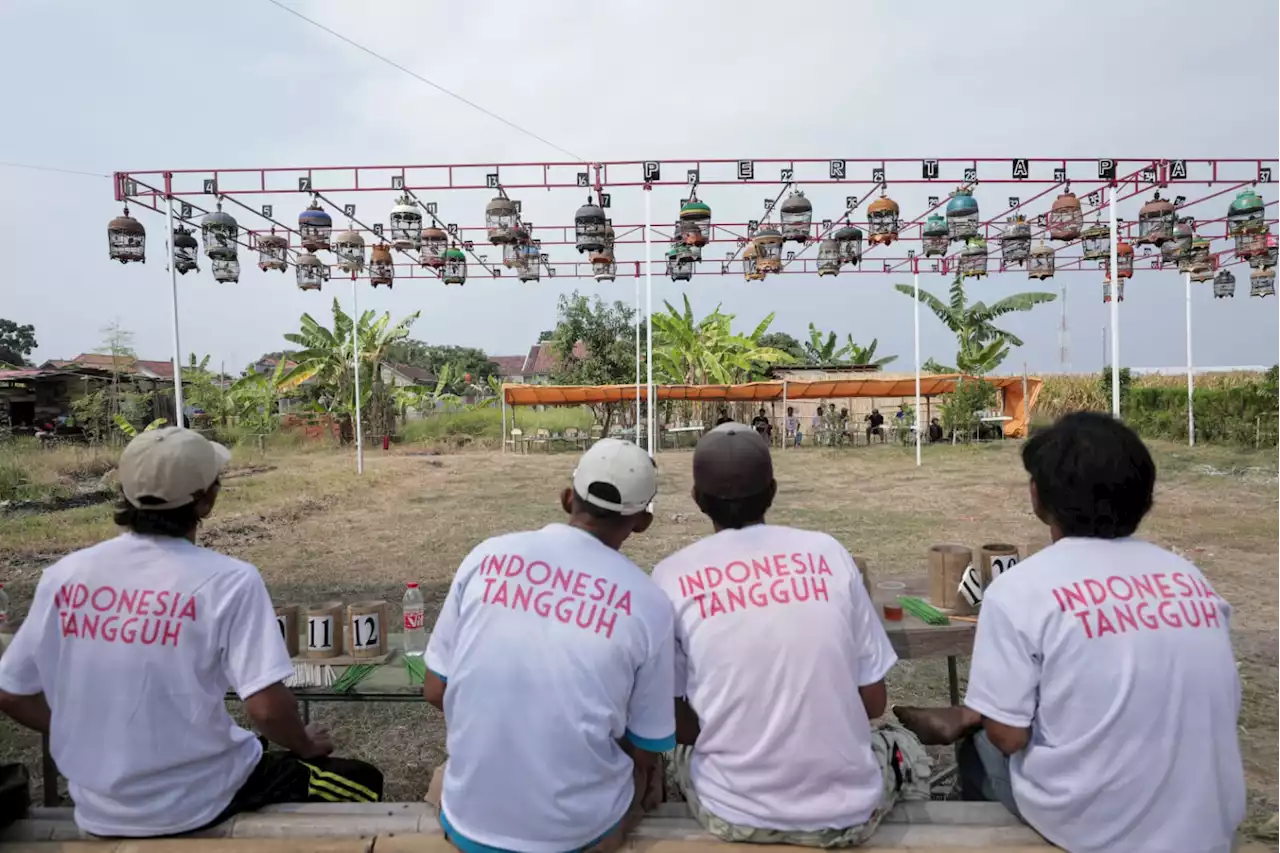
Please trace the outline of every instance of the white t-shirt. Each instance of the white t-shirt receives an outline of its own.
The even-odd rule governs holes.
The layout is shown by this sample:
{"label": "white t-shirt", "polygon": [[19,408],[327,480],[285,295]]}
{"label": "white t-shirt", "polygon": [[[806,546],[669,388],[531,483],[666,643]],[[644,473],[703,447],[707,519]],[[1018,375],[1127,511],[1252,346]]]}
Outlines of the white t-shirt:
{"label": "white t-shirt", "polygon": [[28,615],[0,662],[0,690],[19,695],[44,694],[52,712],[50,749],[60,771],[68,780],[78,826],[95,835],[140,836],[180,833],[209,823],[228,805],[261,758],[261,746],[253,734],[235,725],[223,704],[228,688],[244,698],[291,676],[293,669],[261,577],[254,566],[196,546],[184,539],[126,534],[69,555],[43,571]]}
{"label": "white t-shirt", "polygon": [[979,619],[965,704],[998,723],[1031,729],[1030,745],[1010,758],[1013,793],[1021,813],[1045,838],[1074,853],[1123,850],[1135,853],[1226,853],[1245,812],[1245,786],[1236,728],[1242,694],[1229,634],[1230,608],[1193,564],[1143,540],[1063,539],[998,577],[985,594]]}
{"label": "white t-shirt", "polygon": [[499,536],[481,543],[461,564],[430,637],[425,664],[448,684],[444,699],[448,755],[441,804],[442,815],[457,836],[482,845],[528,853],[554,853],[581,848],[613,827],[629,809],[634,794],[633,763],[617,742],[624,738],[641,749],[657,753],[674,748],[672,611],[669,603],[641,568],[588,533],[561,523],[538,530]]}
{"label": "white t-shirt", "polygon": [[686,696],[702,724],[691,762],[691,782],[705,808],[733,824],[765,828],[804,830],[851,827],[865,823],[882,800],[882,774],[871,748],[869,721],[857,688],[881,681],[897,659],[849,552],[829,535],[779,526],[762,525],[716,533],[673,554],[654,569],[653,578],[676,606],[676,696]]}

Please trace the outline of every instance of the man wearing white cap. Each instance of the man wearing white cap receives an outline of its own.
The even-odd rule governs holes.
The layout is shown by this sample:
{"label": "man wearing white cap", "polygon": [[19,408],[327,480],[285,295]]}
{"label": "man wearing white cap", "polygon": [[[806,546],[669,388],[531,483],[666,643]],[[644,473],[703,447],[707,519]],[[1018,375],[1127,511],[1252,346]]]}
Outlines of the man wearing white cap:
{"label": "man wearing white cap", "polygon": [[604,438],[583,455],[560,501],[569,523],[495,537],[480,544],[461,563],[432,632],[426,655],[425,699],[446,713],[448,761],[431,788],[440,787],[440,823],[450,841],[465,853],[562,853],[586,849],[615,850],[645,809],[656,805],[661,793],[660,753],[674,748],[672,609],[667,599],[640,568],[617,551],[631,534],[645,531],[653,520],[648,508],[656,493],[656,468],[651,458],[635,444]]}
{"label": "man wearing white cap", "polygon": [[[230,452],[193,431],[171,428],[140,433],[123,452],[118,470],[122,493],[114,518],[125,534],[67,556],[44,571],[27,617],[0,663],[0,709],[19,723],[50,735],[52,754],[74,800],[77,825],[98,836],[140,837],[183,834],[270,803],[315,799],[371,802],[380,798],[381,774],[367,764],[326,758],[333,746],[322,727],[302,725],[293,695],[282,683],[294,673],[265,585],[254,566],[195,545],[197,528],[214,507]],[[223,702],[228,689],[236,692],[260,733],[290,753],[266,753],[258,737],[234,724]]]}

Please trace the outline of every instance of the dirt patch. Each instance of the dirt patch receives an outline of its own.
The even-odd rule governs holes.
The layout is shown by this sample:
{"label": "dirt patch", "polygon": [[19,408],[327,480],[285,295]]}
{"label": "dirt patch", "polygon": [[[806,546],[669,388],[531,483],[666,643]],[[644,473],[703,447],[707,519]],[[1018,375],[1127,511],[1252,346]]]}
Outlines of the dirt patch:
{"label": "dirt patch", "polygon": [[256,466],[246,468],[233,470],[222,475],[219,480],[224,481],[251,476],[278,470],[278,466],[272,465]]}

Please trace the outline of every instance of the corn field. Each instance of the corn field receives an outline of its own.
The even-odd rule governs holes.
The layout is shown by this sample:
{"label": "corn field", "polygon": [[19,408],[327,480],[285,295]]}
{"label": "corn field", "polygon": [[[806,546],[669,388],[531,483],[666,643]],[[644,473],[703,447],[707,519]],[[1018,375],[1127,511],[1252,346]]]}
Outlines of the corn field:
{"label": "corn field", "polygon": [[[1043,385],[1034,405],[1034,417],[1038,420],[1050,421],[1064,414],[1075,411],[1110,411],[1111,403],[1097,373],[1084,374],[1052,374],[1043,376]],[[1195,375],[1195,390],[1221,390],[1243,386],[1264,380],[1264,373],[1252,371],[1232,371]],[[1186,388],[1186,375],[1148,374],[1132,377],[1130,389],[1151,388]]]}

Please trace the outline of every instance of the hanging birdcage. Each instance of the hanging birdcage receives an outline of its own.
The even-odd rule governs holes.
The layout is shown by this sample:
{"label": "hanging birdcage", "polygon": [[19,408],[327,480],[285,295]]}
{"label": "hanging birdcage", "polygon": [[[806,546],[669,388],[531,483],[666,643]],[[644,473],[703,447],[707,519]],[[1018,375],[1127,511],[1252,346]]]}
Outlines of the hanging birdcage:
{"label": "hanging birdcage", "polygon": [[1236,281],[1234,274],[1229,270],[1224,268],[1218,271],[1213,278],[1213,294],[1215,299],[1222,298],[1235,297]]}
{"label": "hanging birdcage", "polygon": [[345,273],[357,273],[364,269],[365,263],[365,241],[361,234],[352,228],[335,236],[333,242],[333,249],[337,259],[338,265]]}
{"label": "hanging birdcage", "polygon": [[[273,233],[257,236],[257,246],[259,254],[258,265],[261,271],[273,270],[286,271],[288,264],[288,251],[289,245],[287,237]],[[193,238],[188,237],[194,248],[195,242]]]}
{"label": "hanging birdcage", "polygon": [[126,205],[121,216],[112,219],[108,225],[109,257],[122,263],[135,262],[145,263],[145,228],[139,221],[131,217]]}
{"label": "hanging birdcage", "polygon": [[1211,242],[1209,238],[1195,237],[1190,250],[1180,263],[1179,268],[1180,272],[1190,273],[1193,281],[1205,281],[1212,277],[1215,264],[1210,250]]}
{"label": "hanging birdcage", "polygon": [[1250,276],[1250,296],[1255,297],[1261,297],[1272,296],[1276,294],[1275,284],[1276,274],[1274,266],[1253,270]]}
{"label": "hanging birdcage", "polygon": [[842,264],[842,258],[840,244],[835,238],[827,238],[820,242],[818,251],[817,266],[819,276],[838,275]]}
{"label": "hanging birdcage", "polygon": [[307,251],[313,253],[317,251],[329,249],[332,226],[331,216],[321,206],[319,200],[315,199],[298,217],[298,229],[302,247]]}
{"label": "hanging birdcage", "polygon": [[690,281],[696,265],[690,248],[678,242],[673,242],[666,253],[667,267],[667,273],[673,281]]}
{"label": "hanging birdcage", "polygon": [[927,218],[922,234],[922,246],[925,257],[939,256],[947,254],[949,242],[949,232],[947,222],[943,216],[935,213]]}
{"label": "hanging birdcage", "polygon": [[1027,272],[1028,278],[1041,280],[1053,277],[1055,272],[1055,251],[1042,240],[1029,254],[1027,262]]}
{"label": "hanging birdcage", "polygon": [[390,289],[393,285],[395,272],[391,246],[385,243],[378,243],[371,248],[369,259],[369,274],[371,286],[385,285]]}
{"label": "hanging birdcage", "polygon": [[1002,261],[1005,266],[1021,265],[1029,258],[1031,247],[1031,228],[1024,215],[1016,214],[1007,220],[1005,230],[1001,238]]}
{"label": "hanging birdcage", "polygon": [[522,227],[516,227],[512,231],[507,242],[502,244],[503,258],[503,263],[507,268],[516,269],[524,263],[524,247],[529,241],[530,237],[528,231]]}
{"label": "hanging birdcage", "polygon": [[757,252],[757,268],[766,273],[773,273],[780,272],[782,267],[782,254],[783,238],[780,232],[771,226],[766,226],[755,234],[752,240]]}
{"label": "hanging birdcage", "polygon": [[1132,277],[1134,268],[1134,250],[1130,245],[1122,241],[1117,246],[1117,257],[1116,261],[1118,268],[1118,272],[1119,278],[1124,279]]}
{"label": "hanging birdcage", "polygon": [[606,216],[603,209],[588,198],[587,203],[580,207],[575,214],[576,249],[580,252],[600,252],[604,247],[604,233],[606,225]]}
{"label": "hanging birdcage", "polygon": [[680,219],[675,225],[673,233],[677,235],[678,239],[686,245],[699,249],[708,244],[708,234],[704,232],[703,227],[696,221],[688,219]]}
{"label": "hanging birdcage", "polygon": [[696,226],[702,241],[696,245],[705,245],[710,239],[712,235],[711,219],[712,215],[711,209],[706,203],[699,200],[692,195],[681,207],[679,217],[680,223],[691,223]]}
{"label": "hanging birdcage", "polygon": [[593,278],[596,282],[614,281],[616,274],[616,261],[611,247],[607,246],[600,251],[590,254]]}
{"label": "hanging birdcage", "polygon": [[323,283],[329,279],[329,268],[311,252],[300,253],[295,262],[295,270],[297,287],[301,290],[321,290]]}
{"label": "hanging birdcage", "polygon": [[518,215],[515,202],[501,195],[494,198],[487,204],[485,214],[487,234],[489,241],[495,245],[503,245],[514,241]]}
{"label": "hanging birdcage", "polygon": [[1068,190],[1058,196],[1053,203],[1050,210],[1046,216],[1046,222],[1051,239],[1059,241],[1072,241],[1080,238],[1083,225],[1083,214],[1078,197]]}
{"label": "hanging birdcage", "polygon": [[216,210],[205,215],[201,221],[202,240],[205,254],[212,259],[220,258],[233,259],[238,256],[238,224],[234,218],[221,210],[221,203],[219,202]]}
{"label": "hanging birdcage", "polygon": [[869,231],[869,244],[874,245],[878,244],[889,245],[898,237],[900,207],[895,201],[883,194],[882,188],[882,195],[868,206],[867,211]]}
{"label": "hanging birdcage", "polygon": [[1248,260],[1250,267],[1256,269],[1277,266],[1277,242],[1276,235],[1268,231],[1264,236],[1264,246],[1263,250],[1252,255]]}
{"label": "hanging birdcage", "polygon": [[417,250],[421,243],[421,233],[423,218],[422,213],[413,198],[406,193],[398,199],[390,214],[391,247],[400,250]]}
{"label": "hanging birdcage", "polygon": [[1083,256],[1085,260],[1105,260],[1110,258],[1110,231],[1107,225],[1095,222],[1082,230],[1081,237]]}
{"label": "hanging birdcage", "polygon": [[760,269],[757,263],[758,259],[757,251],[753,243],[748,243],[743,251],[742,259],[744,278],[750,281],[757,281],[762,280],[766,277],[766,273]]}
{"label": "hanging birdcage", "polygon": [[960,254],[959,271],[962,278],[975,277],[984,277],[987,273],[987,262],[988,258],[986,240],[976,235],[967,239],[965,246]]}
{"label": "hanging birdcage", "polygon": [[1179,264],[1189,255],[1195,235],[1194,228],[1194,220],[1190,217],[1181,217],[1175,222],[1171,239],[1165,242],[1161,248],[1163,260],[1168,263]]}
{"label": "hanging birdcage", "polygon": [[444,255],[448,247],[448,234],[435,226],[424,228],[421,234],[420,260],[421,265],[428,268],[437,269],[444,266],[445,262]]}
{"label": "hanging birdcage", "polygon": [[532,241],[522,246],[523,261],[518,268],[518,279],[523,282],[538,281],[540,277],[541,260],[540,241]]}
{"label": "hanging birdcage", "polygon": [[[179,225],[173,231],[173,261],[176,271],[182,275],[190,271],[199,271],[198,263],[199,245],[193,235],[193,231]],[[288,241],[284,241],[286,248]]]}
{"label": "hanging birdcage", "polygon": [[444,261],[442,279],[446,285],[464,285],[467,278],[467,261],[465,253],[455,246],[450,246],[443,254]]}
{"label": "hanging birdcage", "polygon": [[1159,246],[1172,238],[1176,217],[1173,203],[1163,198],[1156,192],[1153,198],[1142,206],[1139,213],[1139,235],[1137,241],[1138,246],[1146,244]]}
{"label": "hanging birdcage", "polygon": [[1265,216],[1265,201],[1252,189],[1246,189],[1237,195],[1235,199],[1230,203],[1227,215],[1228,235],[1233,237],[1241,234],[1262,231],[1266,231]]}
{"label": "hanging birdcage", "polygon": [[795,190],[782,202],[779,218],[784,241],[791,241],[803,244],[807,242],[811,235],[812,221],[812,205],[801,190]]}
{"label": "hanging birdcage", "polygon": [[236,257],[218,257],[211,259],[211,268],[214,279],[219,282],[226,283],[237,283],[240,272],[240,265]]}
{"label": "hanging birdcage", "polygon": [[[1105,277],[1103,283],[1103,303],[1111,303],[1111,281],[1110,277]],[[1123,278],[1121,278],[1118,285],[1117,292],[1119,302],[1124,302],[1124,289],[1125,283]]]}
{"label": "hanging birdcage", "polygon": [[858,265],[863,253],[862,248],[863,232],[854,225],[845,225],[836,231],[833,237],[838,246],[840,264]]}
{"label": "hanging birdcage", "polygon": [[951,241],[963,241],[978,234],[979,226],[979,206],[972,194],[972,188],[960,187],[953,192],[946,208],[946,219],[948,226],[948,236]]}

